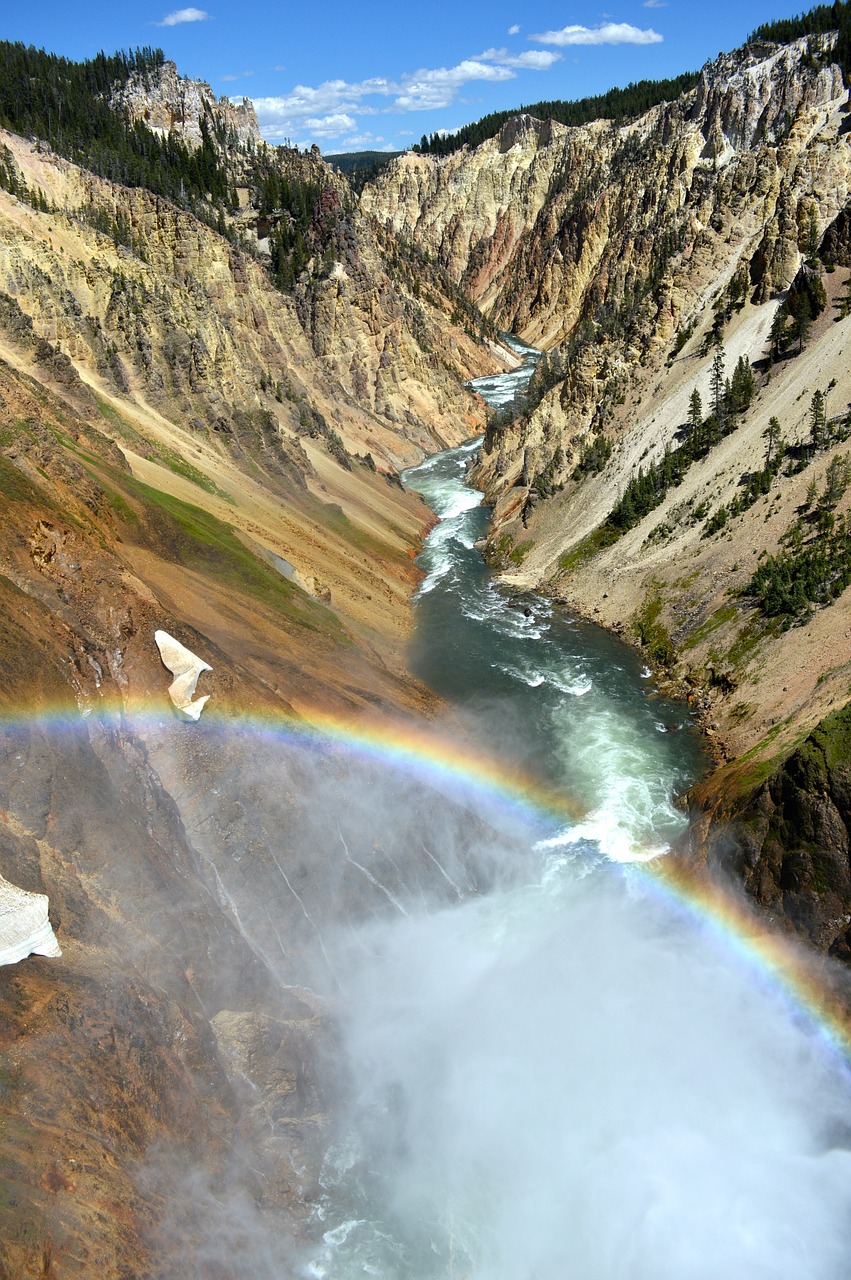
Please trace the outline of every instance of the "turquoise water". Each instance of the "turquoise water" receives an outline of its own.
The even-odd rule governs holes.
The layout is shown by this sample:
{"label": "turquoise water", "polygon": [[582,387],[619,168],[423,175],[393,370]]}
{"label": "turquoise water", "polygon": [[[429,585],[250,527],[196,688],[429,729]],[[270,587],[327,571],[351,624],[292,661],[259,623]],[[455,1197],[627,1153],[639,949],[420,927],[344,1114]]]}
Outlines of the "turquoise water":
{"label": "turquoise water", "polygon": [[[682,830],[682,818],[671,801],[696,778],[703,764],[699,739],[683,706],[659,697],[639,656],[614,636],[559,609],[541,597],[502,590],[475,547],[487,530],[489,514],[478,493],[463,483],[467,468],[477,451],[478,441],[436,456],[405,473],[405,485],[421,494],[440,518],[417,562],[425,574],[417,599],[410,663],[415,674],[482,725],[483,741],[543,781],[562,790],[590,815],[597,837],[605,840],[610,853],[638,853],[642,841],[656,849]],[[499,403],[490,378],[476,380],[485,398]]]}

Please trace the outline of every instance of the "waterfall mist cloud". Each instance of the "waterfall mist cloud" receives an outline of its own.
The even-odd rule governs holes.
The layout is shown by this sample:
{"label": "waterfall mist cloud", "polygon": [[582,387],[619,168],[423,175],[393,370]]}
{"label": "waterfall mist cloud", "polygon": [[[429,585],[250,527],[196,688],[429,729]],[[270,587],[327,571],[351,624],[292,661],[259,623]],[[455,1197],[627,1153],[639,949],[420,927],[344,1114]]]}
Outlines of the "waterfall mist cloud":
{"label": "waterfall mist cloud", "polygon": [[[454,1272],[476,1280],[696,1280],[841,1280],[851,1248],[851,1152],[848,1148],[849,1079],[811,1026],[791,1015],[781,995],[744,963],[732,943],[682,915],[635,870],[614,866],[589,839],[539,841],[539,831],[482,807],[388,761],[363,759],[344,745],[317,750],[248,733],[217,739],[210,726],[202,751],[217,809],[242,805],[236,863],[219,850],[219,875],[247,934],[282,982],[309,985],[327,1004],[335,1031],[323,1037],[315,1065],[333,1136],[320,1178],[317,1227],[323,1241],[303,1253],[296,1275],[343,1280],[369,1272],[388,1280],[443,1280]],[[265,1268],[269,1222],[256,1238]],[[485,708],[473,717],[478,733],[487,733]]]}
{"label": "waterfall mist cloud", "polygon": [[[350,1131],[341,1141],[337,1177],[344,1186],[351,1168],[371,1171],[374,1211],[398,1246],[383,1259],[382,1276],[445,1277],[449,1263],[476,1280],[620,1280],[699,1280],[722,1275],[731,1280],[831,1280],[845,1274],[851,1238],[851,1152],[846,1148],[849,1081],[814,1040],[743,969],[730,950],[699,937],[630,878],[599,862],[591,873],[577,863],[538,883],[370,931],[370,945],[348,950],[343,998],[344,1044],[351,1074]],[[345,1277],[356,1273],[328,1256],[314,1274]]]}
{"label": "waterfall mist cloud", "polygon": [[[174,796],[213,897],[277,984],[272,1011],[243,1009],[234,975],[213,965],[202,997],[243,1115],[243,1149],[210,1170],[203,1153],[153,1152],[139,1178],[164,1205],[150,1232],[163,1275],[242,1277],[352,1279],[367,1272],[388,1280],[565,1280],[801,1280],[844,1279],[851,1242],[851,1152],[848,1148],[850,1081],[816,1036],[741,960],[733,947],[679,914],[632,869],[613,866],[591,840],[546,845],[537,827],[418,769],[359,752],[356,744],[306,744],[287,734],[208,720],[190,726],[163,721],[138,726],[147,759]],[[315,1208],[312,1246],[305,1226],[280,1216],[295,1175]],[[176,950],[182,919],[161,914],[163,951]],[[478,733],[488,735],[484,709],[475,716]]]}

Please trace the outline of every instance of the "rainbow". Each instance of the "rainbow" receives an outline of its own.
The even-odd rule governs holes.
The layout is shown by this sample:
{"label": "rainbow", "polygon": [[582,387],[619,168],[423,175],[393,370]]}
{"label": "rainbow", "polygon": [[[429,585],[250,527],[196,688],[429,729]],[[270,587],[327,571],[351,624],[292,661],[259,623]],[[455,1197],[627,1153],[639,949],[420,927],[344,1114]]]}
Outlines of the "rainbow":
{"label": "rainbow", "polygon": [[628,865],[627,873],[637,875],[667,904],[684,915],[738,957],[761,987],[781,998],[791,1017],[808,1025],[847,1072],[851,1072],[851,1006],[830,979],[826,961],[808,950],[792,936],[773,929],[759,916],[755,907],[736,895],[733,886],[713,881],[705,869],[694,867],[675,858],[663,856],[648,862]]}
{"label": "rainbow", "polygon": [[[311,712],[309,720],[281,715],[242,715],[233,718],[210,709],[201,725],[179,725],[188,733],[228,731],[276,741],[317,754],[337,753],[407,775],[432,786],[457,801],[468,802],[489,820],[508,814],[542,835],[552,835],[586,816],[575,802],[515,768],[407,722],[349,719],[321,711]],[[851,1071],[851,1011],[827,979],[820,961],[789,937],[774,930],[731,888],[714,881],[705,871],[673,857],[648,855],[637,849],[636,861],[621,864],[620,873],[641,883],[665,905],[711,935],[750,970],[755,980],[784,1001],[792,1017],[805,1021],[846,1070]],[[159,714],[147,709],[131,710],[105,700],[90,708],[44,708],[24,713],[0,710],[0,732],[40,728],[57,731],[84,723],[89,716],[141,733],[177,723],[166,705]]]}

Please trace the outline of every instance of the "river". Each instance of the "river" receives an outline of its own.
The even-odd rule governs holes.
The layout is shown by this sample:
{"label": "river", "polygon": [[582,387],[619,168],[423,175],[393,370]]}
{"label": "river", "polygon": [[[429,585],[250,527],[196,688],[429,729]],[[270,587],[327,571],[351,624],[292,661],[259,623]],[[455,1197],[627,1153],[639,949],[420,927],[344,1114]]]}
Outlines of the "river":
{"label": "river", "polygon": [[[497,584],[475,548],[489,516],[463,478],[477,442],[427,460],[404,477],[440,517],[419,559],[424,575],[417,600],[411,669],[453,705],[462,734],[512,771],[563,797],[572,818],[495,830],[466,855],[490,873],[472,872],[450,903],[399,902],[392,918],[369,924],[345,954],[341,1036],[347,1087],[317,1215],[324,1242],[303,1274],[337,1280],[366,1276],[400,1280],[840,1280],[851,1257],[851,1157],[840,1134],[848,1132],[848,1072],[726,939],[673,908],[635,864],[664,854],[685,821],[673,801],[703,767],[700,741],[683,706],[660,697],[639,657],[615,638],[535,597],[508,592]],[[523,370],[476,384],[492,403],[505,403],[530,374],[536,353],[526,351]],[[440,862],[440,827],[425,819],[421,835]]]}

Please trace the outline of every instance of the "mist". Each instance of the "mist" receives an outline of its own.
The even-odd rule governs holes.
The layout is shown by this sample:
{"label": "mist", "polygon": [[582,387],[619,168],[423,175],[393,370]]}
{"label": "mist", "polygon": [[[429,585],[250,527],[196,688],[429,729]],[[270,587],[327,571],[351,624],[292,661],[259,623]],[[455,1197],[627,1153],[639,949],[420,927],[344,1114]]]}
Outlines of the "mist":
{"label": "mist", "polygon": [[543,869],[539,880],[441,911],[363,928],[343,946],[346,978],[340,1001],[348,1090],[337,1146],[326,1164],[328,1237],[309,1274],[480,1278],[484,1280],[661,1280],[825,1278],[845,1275],[851,1242],[851,1153],[841,1143],[848,1124],[849,1080],[812,1029],[791,1018],[787,1006],[725,945],[660,903],[633,871],[611,867],[586,849]]}
{"label": "mist", "polygon": [[[162,1211],[149,1232],[160,1276],[236,1276],[472,1280],[840,1280],[851,1251],[851,1167],[848,1071],[810,1020],[794,1012],[768,975],[745,961],[731,939],[677,908],[641,866],[612,860],[631,824],[642,836],[653,813],[674,821],[658,802],[674,737],[653,732],[641,775],[619,716],[594,713],[590,693],[580,699],[593,745],[608,722],[615,745],[601,750],[596,807],[574,825],[528,819],[450,779],[349,748],[211,720],[192,727],[151,721],[133,726],[167,793],[175,796],[201,871],[232,930],[250,948],[267,979],[208,966],[202,985],[195,979],[240,1116],[238,1144],[218,1153],[153,1152],[141,1172],[141,1186],[156,1188]],[[178,954],[182,917],[161,921],[163,947]],[[475,730],[489,740],[481,712]]]}

